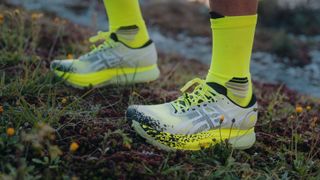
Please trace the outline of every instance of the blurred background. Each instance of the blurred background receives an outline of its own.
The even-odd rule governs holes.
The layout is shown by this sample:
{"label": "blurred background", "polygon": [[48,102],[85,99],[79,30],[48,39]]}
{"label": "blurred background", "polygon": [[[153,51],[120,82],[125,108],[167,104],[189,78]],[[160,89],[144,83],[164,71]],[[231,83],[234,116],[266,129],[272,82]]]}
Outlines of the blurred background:
{"label": "blurred background", "polygon": [[[259,19],[251,65],[252,76],[254,80],[265,83],[269,83],[284,84],[294,90],[320,98],[320,0],[261,0],[259,7]],[[161,53],[180,55],[187,60],[193,59],[209,65],[211,58],[211,31],[209,21],[207,0],[141,0],[142,10],[151,35]],[[108,24],[102,0],[74,0],[70,1],[62,0],[0,0],[0,2],[10,6],[18,6],[32,11],[41,12],[66,19],[75,24],[88,28],[92,34],[88,34],[88,37],[99,30],[107,30]]]}

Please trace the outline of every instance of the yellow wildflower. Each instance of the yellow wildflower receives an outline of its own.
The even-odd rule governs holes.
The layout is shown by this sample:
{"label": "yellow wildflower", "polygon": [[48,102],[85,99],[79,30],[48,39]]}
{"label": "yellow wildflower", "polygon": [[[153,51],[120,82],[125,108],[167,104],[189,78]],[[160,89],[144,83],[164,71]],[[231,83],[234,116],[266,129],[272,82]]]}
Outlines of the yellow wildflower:
{"label": "yellow wildflower", "polygon": [[12,136],[16,133],[15,132],[14,128],[7,128],[7,131],[6,132],[8,136]]}
{"label": "yellow wildflower", "polygon": [[67,59],[73,59],[74,58],[72,54],[69,53],[67,56]]}
{"label": "yellow wildflower", "polygon": [[223,116],[225,115],[221,115],[220,118],[220,123],[222,123],[223,122],[225,117]]}
{"label": "yellow wildflower", "polygon": [[306,108],[309,112],[312,108],[311,107],[311,106],[308,105]]}
{"label": "yellow wildflower", "polygon": [[74,152],[78,150],[79,146],[79,144],[75,142],[72,142],[70,145],[69,151],[70,150],[72,152]]}
{"label": "yellow wildflower", "polygon": [[296,113],[302,113],[303,111],[303,107],[299,105],[295,107],[297,108],[295,109],[296,111]]}

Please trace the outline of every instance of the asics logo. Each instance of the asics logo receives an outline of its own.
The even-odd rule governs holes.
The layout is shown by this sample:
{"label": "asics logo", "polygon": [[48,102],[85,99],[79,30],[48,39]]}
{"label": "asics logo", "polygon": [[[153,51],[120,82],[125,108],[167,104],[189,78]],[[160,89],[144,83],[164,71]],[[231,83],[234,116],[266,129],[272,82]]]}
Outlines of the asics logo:
{"label": "asics logo", "polygon": [[107,68],[111,68],[119,66],[123,63],[123,58],[112,52],[108,51],[109,52],[100,52],[95,54],[87,59],[90,63],[87,65],[89,65],[91,70],[94,71],[99,71]]}
{"label": "asics logo", "polygon": [[102,53],[101,54],[97,54],[98,61],[105,65],[106,68],[110,68],[112,67],[119,66],[121,62],[122,58],[112,53],[108,54]]}
{"label": "asics logo", "polygon": [[193,127],[195,127],[195,130],[192,130],[196,133],[211,129],[214,129],[218,127],[220,123],[220,113],[213,108],[209,108],[209,107],[205,109],[197,109],[197,110],[190,113],[187,116],[191,119]]}

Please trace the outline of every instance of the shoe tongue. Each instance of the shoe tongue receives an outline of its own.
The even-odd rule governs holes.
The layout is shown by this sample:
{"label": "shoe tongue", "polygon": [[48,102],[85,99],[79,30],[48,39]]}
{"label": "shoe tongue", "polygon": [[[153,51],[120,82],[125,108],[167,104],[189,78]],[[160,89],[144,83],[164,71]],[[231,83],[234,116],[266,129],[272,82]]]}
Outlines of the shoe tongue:
{"label": "shoe tongue", "polygon": [[[193,96],[200,96],[200,92],[198,91],[206,91],[207,87],[205,87],[203,87],[208,85],[204,84],[203,83],[202,87],[199,88],[201,89],[195,90],[194,89],[192,94],[185,94],[185,97],[189,103],[191,103],[195,97]],[[180,100],[176,102],[183,106],[186,106],[186,104],[183,100]],[[208,86],[208,87],[210,90],[211,88]],[[199,100],[201,101],[200,98]],[[201,103],[200,101],[199,103]]]}
{"label": "shoe tongue", "polygon": [[[106,41],[110,41],[119,42],[118,38],[116,33],[112,33],[109,35],[109,39],[105,40]],[[88,55],[90,55],[93,51],[94,53],[94,50],[90,52],[79,57],[78,59],[80,60],[84,60],[88,59]],[[101,43],[100,45],[102,45]]]}

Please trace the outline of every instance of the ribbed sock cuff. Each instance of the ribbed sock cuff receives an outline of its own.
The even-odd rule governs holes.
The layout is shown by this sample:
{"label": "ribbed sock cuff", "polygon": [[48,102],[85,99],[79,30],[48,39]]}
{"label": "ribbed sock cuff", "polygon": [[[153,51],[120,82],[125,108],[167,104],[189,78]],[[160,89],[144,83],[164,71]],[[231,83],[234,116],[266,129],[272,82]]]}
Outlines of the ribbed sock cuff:
{"label": "ribbed sock cuff", "polygon": [[213,19],[210,19],[211,23],[211,28],[214,29],[218,29],[233,28],[237,28],[254,26],[258,23],[257,22],[258,15],[249,15],[247,16],[226,16],[222,18]]}

